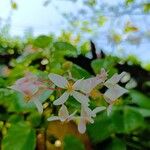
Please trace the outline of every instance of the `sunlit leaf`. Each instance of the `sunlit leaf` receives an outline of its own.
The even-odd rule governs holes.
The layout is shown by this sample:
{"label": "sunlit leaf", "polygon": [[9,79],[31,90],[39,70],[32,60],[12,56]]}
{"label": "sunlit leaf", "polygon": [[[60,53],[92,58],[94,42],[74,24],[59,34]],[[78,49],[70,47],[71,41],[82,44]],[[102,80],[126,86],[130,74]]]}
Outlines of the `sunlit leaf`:
{"label": "sunlit leaf", "polygon": [[47,36],[43,35],[42,35],[38,37],[37,37],[34,42],[34,44],[35,46],[40,48],[44,48],[48,47],[51,43],[52,41],[52,37]]}

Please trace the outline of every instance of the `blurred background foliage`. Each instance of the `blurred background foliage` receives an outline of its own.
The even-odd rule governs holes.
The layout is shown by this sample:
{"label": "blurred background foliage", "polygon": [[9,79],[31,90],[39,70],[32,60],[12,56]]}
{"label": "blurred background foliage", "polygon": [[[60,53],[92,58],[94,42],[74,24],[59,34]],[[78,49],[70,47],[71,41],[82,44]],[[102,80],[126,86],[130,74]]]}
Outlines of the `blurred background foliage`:
{"label": "blurred background foliage", "polygon": [[[117,14],[121,16],[130,12],[137,13],[134,8],[138,8],[138,12],[144,15],[149,15],[150,9],[150,2],[144,2],[137,5],[134,0],[128,0],[124,1],[124,6],[120,9],[104,7],[98,8],[98,1],[94,0],[84,0],[83,4],[91,10],[86,13],[84,9],[76,14],[77,16],[73,14],[61,14],[69,20],[68,30],[63,30],[59,36],[53,34],[41,35],[36,37],[29,33],[23,38],[9,36],[9,26],[5,26],[1,29],[0,40],[0,144],[2,150],[46,150],[60,150],[62,149],[67,150],[71,149],[86,150],[97,149],[112,150],[146,150],[150,149],[150,74],[150,65],[147,63],[145,64],[134,55],[114,55],[114,53],[107,53],[107,49],[98,50],[92,40],[87,40],[81,33],[87,33],[96,32],[100,33],[97,28],[104,27],[109,20],[108,15],[101,14],[97,18],[98,11],[103,9],[112,10],[111,13],[115,18]],[[88,124],[86,134],[79,134],[75,122],[64,123],[56,122],[47,122],[47,118],[53,114],[57,114],[58,107],[52,105],[58,94],[55,91],[51,96],[47,90],[39,99],[43,101],[44,113],[40,116],[34,106],[25,103],[21,94],[7,88],[12,85],[16,80],[24,76],[25,72],[32,72],[42,78],[47,78],[48,73],[52,72],[67,76],[69,70],[73,77],[79,79],[84,77],[87,78],[100,72],[101,68],[105,68],[107,70],[110,78],[116,72],[120,73],[125,70],[128,74],[121,82],[130,92],[118,100],[113,109],[111,116],[108,117],[105,112],[96,116],[94,124]],[[119,33],[112,29],[107,36],[111,46],[115,49],[131,36],[131,40],[136,46],[140,43],[138,38],[143,38],[149,41],[149,31],[141,31],[140,28],[132,24],[132,22],[124,22],[124,28],[117,27],[122,31]],[[101,95],[105,89],[100,87],[92,92],[91,101],[91,107],[102,105],[107,106]],[[74,108],[79,109],[79,105],[71,97],[66,104],[71,112]],[[11,5],[12,9],[18,9],[17,3],[11,0]],[[48,0],[43,3],[46,8],[52,2]],[[86,14],[89,18],[83,20]],[[74,3],[78,0],[72,0]],[[93,27],[94,23],[97,25]]]}

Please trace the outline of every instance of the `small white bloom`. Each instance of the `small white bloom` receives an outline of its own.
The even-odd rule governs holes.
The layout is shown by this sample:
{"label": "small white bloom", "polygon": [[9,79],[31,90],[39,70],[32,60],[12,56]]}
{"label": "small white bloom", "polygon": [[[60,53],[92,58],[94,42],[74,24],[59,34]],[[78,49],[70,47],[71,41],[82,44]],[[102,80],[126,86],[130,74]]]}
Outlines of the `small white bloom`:
{"label": "small white bloom", "polygon": [[57,86],[63,89],[67,89],[66,90],[62,95],[62,96],[58,98],[58,99],[54,101],[54,105],[60,105],[64,104],[67,100],[69,96],[73,96],[77,101],[84,105],[88,105],[89,99],[88,97],[81,93],[77,91],[81,90],[78,88],[81,86],[82,82],[83,79],[81,79],[77,81],[73,84],[72,83],[72,82],[67,81],[66,78],[65,78],[61,76],[56,74],[50,73],[49,75],[49,79]]}
{"label": "small white bloom", "polygon": [[90,122],[90,123],[94,123],[94,121],[92,117],[96,117],[96,115],[97,113],[102,111],[106,109],[107,108],[103,106],[101,107],[97,107],[93,110],[92,110],[88,107],[82,105],[81,108],[81,116],[79,118],[80,120],[78,126],[78,131],[83,134],[84,132],[85,134],[86,128],[86,124]]}
{"label": "small white bloom", "polygon": [[120,86],[117,84],[126,74],[127,73],[123,72],[122,73],[118,75],[119,74],[115,74],[103,84],[108,88],[104,94],[104,97],[106,101],[111,105],[109,107],[108,105],[107,114],[111,114],[110,113],[112,109],[112,106],[114,103],[116,99],[117,99],[125,93],[129,92],[124,88]]}
{"label": "small white bloom", "polygon": [[81,83],[77,86],[78,90],[82,91],[84,93],[88,94],[98,85],[102,83],[106,80],[107,76],[107,72],[103,69],[102,68],[100,74],[97,74],[96,77],[92,77],[87,79],[85,79],[79,82]]}
{"label": "small white bloom", "polygon": [[48,118],[47,120],[49,121],[53,121],[58,120],[63,121],[61,122],[73,120],[74,116],[76,112],[76,111],[70,115],[69,114],[67,107],[63,104],[59,110],[58,115],[59,116],[53,116]]}
{"label": "small white bloom", "polygon": [[21,78],[15,82],[15,84],[10,87],[10,88],[19,92],[23,94],[24,98],[26,101],[27,102],[33,102],[36,106],[40,114],[41,113],[43,112],[43,108],[42,104],[39,99],[39,97],[47,88],[43,83],[39,81],[37,76],[36,76],[31,73],[27,73],[25,77]]}
{"label": "small white bloom", "polygon": [[122,73],[118,75],[119,74],[114,74],[111,78],[107,80],[104,84],[108,89],[104,94],[104,97],[108,103],[114,101],[122,95],[127,92],[129,92],[124,88],[123,88],[117,84],[126,73],[124,72],[122,72]]}

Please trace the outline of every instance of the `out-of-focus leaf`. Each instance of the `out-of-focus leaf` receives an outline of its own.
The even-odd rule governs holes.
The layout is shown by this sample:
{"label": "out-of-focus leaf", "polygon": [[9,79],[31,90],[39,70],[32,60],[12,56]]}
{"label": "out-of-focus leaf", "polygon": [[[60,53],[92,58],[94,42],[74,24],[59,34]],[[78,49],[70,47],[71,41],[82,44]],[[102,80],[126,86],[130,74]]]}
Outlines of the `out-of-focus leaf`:
{"label": "out-of-focus leaf", "polygon": [[55,50],[56,48],[56,53],[63,53],[65,55],[71,55],[76,56],[77,54],[77,49],[72,45],[66,42],[55,42],[54,45]]}
{"label": "out-of-focus leaf", "polygon": [[137,32],[138,30],[138,28],[130,23],[131,22],[127,22],[124,29],[124,32],[128,33],[131,32]]}
{"label": "out-of-focus leaf", "polygon": [[132,102],[144,108],[146,108],[150,109],[150,98],[142,93],[138,92],[139,91],[132,90],[130,93],[131,99],[132,97]]}
{"label": "out-of-focus leaf", "polygon": [[132,108],[132,109],[137,111],[138,112],[144,117],[150,117],[150,109],[141,108],[133,107]]}
{"label": "out-of-focus leaf", "polygon": [[104,26],[107,20],[108,19],[104,16],[100,16],[97,21],[98,25],[100,26]]}
{"label": "out-of-focus leaf", "polygon": [[34,46],[41,48],[45,48],[49,46],[50,45],[52,41],[52,37],[47,36],[43,35],[40,36],[35,39],[33,45],[34,43]]}
{"label": "out-of-focus leaf", "polygon": [[113,33],[108,37],[110,41],[111,42],[112,42],[116,44],[119,44],[122,40],[122,35],[118,33]]}
{"label": "out-of-focus leaf", "polygon": [[2,141],[2,149],[5,150],[33,150],[35,149],[36,139],[35,131],[26,123],[24,122],[19,122],[21,123],[13,124],[12,125],[5,136]]}
{"label": "out-of-focus leaf", "polygon": [[100,73],[100,70],[103,68],[107,70],[109,75],[111,76],[118,71],[117,70],[117,69],[114,68],[115,63],[115,59],[109,58],[107,59],[97,59],[92,61],[91,65],[93,69],[96,74]]}
{"label": "out-of-focus leaf", "polygon": [[143,127],[144,123],[144,119],[140,113],[129,107],[125,107],[124,110],[124,123],[125,131],[126,133],[130,133],[132,131],[141,127]]}
{"label": "out-of-focus leaf", "polygon": [[110,117],[113,128],[116,134],[117,133],[124,133],[125,132],[124,125],[124,117],[123,113],[124,113],[122,109],[121,110],[117,109],[118,110],[113,111]]}
{"label": "out-of-focus leaf", "polygon": [[117,138],[113,138],[115,139],[112,139],[111,143],[110,143],[106,146],[106,150],[126,150],[126,146],[125,142]]}
{"label": "out-of-focus leaf", "polygon": [[70,150],[70,148],[73,150],[85,150],[84,144],[76,137],[72,135],[66,135],[64,139],[64,150]]}
{"label": "out-of-focus leaf", "polygon": [[11,8],[15,10],[19,7],[18,6],[16,2],[12,1],[11,4]]}
{"label": "out-of-focus leaf", "polygon": [[79,79],[83,78],[83,77],[87,78],[90,77],[90,73],[88,72],[84,69],[77,65],[73,64],[73,65],[70,71],[71,71],[73,77]]}
{"label": "out-of-focus leaf", "polygon": [[82,54],[85,54],[90,51],[90,43],[89,42],[85,42],[81,45],[80,50]]}
{"label": "out-of-focus leaf", "polygon": [[92,142],[97,143],[102,141],[109,137],[112,133],[114,133],[113,125],[111,121],[106,115],[107,114],[103,114],[98,116],[97,117],[95,120],[94,124],[89,124],[87,127],[87,131],[92,141]]}
{"label": "out-of-focus leaf", "polygon": [[125,3],[127,6],[133,3],[135,1],[133,0],[125,0]]}
{"label": "out-of-focus leaf", "polygon": [[144,12],[149,13],[150,11],[150,3],[144,3],[143,7],[144,11]]}

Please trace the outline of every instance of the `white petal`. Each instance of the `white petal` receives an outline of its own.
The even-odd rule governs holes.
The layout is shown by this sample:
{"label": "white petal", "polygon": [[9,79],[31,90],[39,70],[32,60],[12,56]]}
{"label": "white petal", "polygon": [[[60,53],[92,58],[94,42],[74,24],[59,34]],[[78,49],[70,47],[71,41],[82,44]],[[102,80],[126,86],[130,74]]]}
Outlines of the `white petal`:
{"label": "white petal", "polygon": [[76,81],[73,86],[73,87],[76,91],[82,84],[83,79],[80,79]]}
{"label": "white petal", "polygon": [[95,117],[96,117],[96,114],[106,109],[106,107],[102,106],[100,107],[96,107],[92,112],[92,116]]}
{"label": "white petal", "polygon": [[84,120],[82,119],[80,119],[80,121],[78,125],[78,130],[81,134],[85,133],[86,129],[86,124]]}
{"label": "white petal", "polygon": [[112,111],[112,108],[113,104],[110,104],[107,108],[107,114],[109,117]]}
{"label": "white petal", "polygon": [[89,104],[88,105],[89,100],[90,99],[86,96],[78,92],[74,91],[72,94],[73,97],[79,102],[83,105],[84,105],[88,106]]}
{"label": "white petal", "polygon": [[67,86],[68,82],[69,81],[65,80],[67,79],[59,75],[52,73],[51,72],[48,76],[51,81],[57,86],[63,88],[65,88]]}
{"label": "white petal", "polygon": [[106,98],[111,100],[112,101],[116,100],[118,98],[123,95],[123,94],[129,92],[124,88],[123,88],[120,86],[116,84],[113,88],[108,89],[104,94],[104,99],[106,96]]}
{"label": "white petal", "polygon": [[88,122],[93,123],[94,123],[94,120],[92,118],[92,110],[87,106],[82,105],[81,108],[81,118],[82,118]]}
{"label": "white petal", "polygon": [[69,121],[75,119],[75,115],[77,111],[75,111],[70,115],[69,116],[67,119],[67,121]]}
{"label": "white petal", "polygon": [[66,92],[65,92],[60,96],[62,97],[60,97],[56,100],[55,100],[53,104],[56,105],[60,105],[64,104],[67,100],[69,96],[70,95]]}
{"label": "white petal", "polygon": [[64,121],[69,117],[69,113],[66,106],[64,105],[62,105],[58,113],[58,117],[59,116],[61,121]]}
{"label": "white petal", "polygon": [[59,120],[61,119],[57,116],[53,116],[51,117],[50,117],[46,120],[51,121]]}
{"label": "white petal", "polygon": [[121,79],[122,77],[126,75],[125,71],[124,73],[123,71],[122,73],[118,75],[117,73],[112,76],[111,78],[107,80],[104,84],[106,87],[111,88],[113,84],[114,85],[117,84]]}
{"label": "white petal", "polygon": [[91,92],[97,85],[101,83],[101,79],[100,81],[97,77],[91,77],[93,78],[86,79],[81,81],[80,84],[76,89],[82,91],[82,92],[87,94]]}
{"label": "white petal", "polygon": [[43,112],[43,108],[42,103],[38,100],[33,100],[33,101],[35,104],[37,108],[39,113],[42,114]]}

